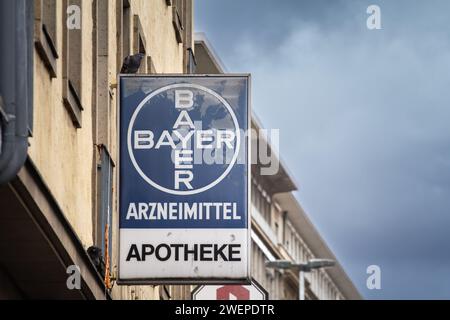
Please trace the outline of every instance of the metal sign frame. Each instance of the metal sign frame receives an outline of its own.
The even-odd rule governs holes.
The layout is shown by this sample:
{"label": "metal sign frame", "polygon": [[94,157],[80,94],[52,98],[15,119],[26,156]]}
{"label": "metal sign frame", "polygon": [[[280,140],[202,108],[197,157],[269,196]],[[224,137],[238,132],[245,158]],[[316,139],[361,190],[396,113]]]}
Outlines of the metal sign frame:
{"label": "metal sign frame", "polygon": [[[252,285],[251,270],[251,248],[252,244],[251,235],[251,202],[250,198],[251,194],[251,152],[252,148],[251,144],[252,116],[251,83],[251,74],[245,73],[233,73],[231,74],[119,74],[117,78],[117,87],[116,110],[117,119],[116,123],[117,127],[117,168],[119,169],[116,175],[117,205],[117,214],[118,214],[116,227],[118,238],[116,251],[117,275],[116,283],[119,285],[202,285],[209,284],[213,285],[228,284]],[[120,213],[120,169],[121,165],[120,152],[121,145],[120,144],[121,134],[120,130],[121,116],[120,110],[121,98],[121,79],[126,78],[209,78],[207,77],[216,78],[234,78],[247,78],[247,132],[245,136],[247,144],[246,160],[247,162],[247,204],[246,202],[247,214],[247,274],[246,278],[232,279],[206,278],[192,278],[188,279],[182,278],[153,278],[121,279],[120,276]]]}
{"label": "metal sign frame", "polygon": [[[245,286],[252,286],[254,287],[265,297],[264,300],[269,300],[269,293],[259,282],[254,279],[252,279],[250,284],[246,284]],[[198,286],[192,290],[191,295],[191,300],[197,300],[196,297],[196,296],[206,285],[200,285]],[[225,284],[222,285],[226,286],[224,285],[229,285],[229,283]],[[253,301],[251,300],[250,300],[248,301]]]}

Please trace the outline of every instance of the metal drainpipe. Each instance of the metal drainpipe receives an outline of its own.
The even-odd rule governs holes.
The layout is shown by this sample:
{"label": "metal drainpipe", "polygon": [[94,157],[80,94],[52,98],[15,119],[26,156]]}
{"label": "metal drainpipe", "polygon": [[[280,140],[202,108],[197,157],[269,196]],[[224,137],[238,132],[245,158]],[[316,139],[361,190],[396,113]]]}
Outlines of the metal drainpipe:
{"label": "metal drainpipe", "polygon": [[0,115],[1,120],[2,134],[0,157],[0,185],[8,182],[15,177],[24,164],[27,157],[28,145],[28,106],[33,103],[30,87],[32,83],[32,74],[28,69],[33,67],[32,52],[29,48],[32,44],[32,29],[29,25],[33,23],[33,2],[25,0],[1,0],[0,5],[0,21],[1,25],[0,32],[0,94],[3,100],[2,111]]}

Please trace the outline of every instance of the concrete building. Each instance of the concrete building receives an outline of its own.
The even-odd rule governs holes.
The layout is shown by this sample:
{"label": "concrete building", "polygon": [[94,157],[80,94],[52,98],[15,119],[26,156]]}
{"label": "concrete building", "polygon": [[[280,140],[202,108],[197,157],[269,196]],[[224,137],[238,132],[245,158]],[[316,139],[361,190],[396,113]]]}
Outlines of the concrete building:
{"label": "concrete building", "polygon": [[[124,57],[136,53],[143,53],[145,57],[139,73],[223,73],[223,65],[205,38],[193,39],[193,0],[2,0],[0,4],[0,253],[0,299],[186,299],[190,297],[191,286],[119,286],[114,283],[117,268],[118,216],[116,184],[117,178],[117,79]],[[252,203],[253,275],[270,293],[273,299],[296,299],[297,275],[265,269],[264,262],[275,258],[304,259],[311,257],[334,258],[291,193],[297,187],[283,165],[276,175],[260,176],[260,165],[254,165]],[[341,267],[331,269],[308,275],[308,298],[332,299],[361,298]],[[67,284],[69,267],[77,265],[81,273],[81,290],[69,290]],[[92,246],[99,247],[108,264],[98,270],[86,251]],[[252,126],[257,130],[260,126],[255,119]]]}
{"label": "concrete building", "polygon": [[[271,148],[261,135],[255,134],[252,137],[252,144],[270,152],[273,156],[273,161],[279,164],[277,173],[267,175],[261,173],[261,169],[265,167],[258,159],[252,159],[252,192],[251,196],[252,208],[252,275],[269,293],[270,299],[298,299],[298,275],[290,271],[279,271],[266,268],[265,263],[269,261],[280,260],[289,260],[299,262],[305,262],[313,258],[323,258],[337,260],[313,225],[292,193],[298,187],[281,161],[272,153]],[[348,277],[339,263],[334,268],[314,271],[305,275],[306,285],[305,299],[324,299],[328,300],[355,299],[361,299],[360,295]],[[195,49],[197,65],[197,74],[212,74],[223,73],[227,71],[220,58],[204,34],[198,32],[195,36]],[[260,131],[262,127],[255,114],[253,114],[252,127],[255,133]]]}
{"label": "concrete building", "polygon": [[[94,245],[109,253],[111,263],[109,272],[114,279],[117,262],[117,211],[115,182],[117,178],[117,132],[116,97],[117,78],[124,56],[140,52],[145,54],[140,73],[185,73],[193,70],[192,34],[193,6],[192,0],[33,0],[1,0],[2,68],[2,81],[1,85],[2,109],[8,114],[25,106],[32,110],[32,119],[20,136],[28,135],[29,148],[25,152],[26,163],[13,180],[0,188],[0,298],[113,299],[166,299],[171,296],[181,298],[190,293],[162,286],[113,286],[111,291],[105,290],[104,279],[92,264],[86,250]],[[67,268],[72,265],[80,266],[82,281],[81,290],[67,290]],[[12,43],[29,49],[29,55],[18,55],[15,61]],[[19,85],[32,91],[30,101],[22,101],[26,93],[16,95]],[[22,61],[28,61],[28,72],[17,73]],[[80,28],[68,29],[67,20],[75,26],[80,18]],[[11,87],[10,82],[17,75],[17,88]],[[23,73],[27,84],[19,78]],[[29,27],[25,30],[20,27],[21,23]],[[10,30],[17,30],[22,33],[16,35]],[[105,234],[111,235],[105,242]]]}

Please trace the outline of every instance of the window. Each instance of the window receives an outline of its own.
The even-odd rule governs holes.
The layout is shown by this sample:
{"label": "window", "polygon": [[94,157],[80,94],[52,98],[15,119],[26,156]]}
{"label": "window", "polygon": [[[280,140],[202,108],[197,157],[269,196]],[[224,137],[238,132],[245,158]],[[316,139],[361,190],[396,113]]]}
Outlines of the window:
{"label": "window", "polygon": [[[63,97],[64,103],[73,123],[76,128],[81,128],[82,122],[82,113],[83,109],[81,101],[82,56],[82,34],[80,29],[68,29],[67,24],[64,19],[63,28],[63,61]],[[81,8],[82,4],[82,0],[63,0],[64,9],[71,5],[75,5]]]}
{"label": "window", "polygon": [[183,23],[183,10],[184,0],[173,0],[172,11],[172,20],[175,31],[175,35],[178,43],[182,43],[183,41],[183,32],[184,28]]}
{"label": "window", "polygon": [[279,238],[279,225],[276,221],[274,224],[275,234],[278,241]]}
{"label": "window", "polygon": [[290,233],[291,232],[289,227],[287,226],[289,225],[286,225],[285,232],[285,237],[284,242],[286,249],[290,250],[289,249],[289,245]]}
{"label": "window", "polygon": [[298,261],[298,248],[299,244],[297,239],[295,236],[294,241],[294,247],[293,256],[295,261]]}
{"label": "window", "polygon": [[252,179],[251,198],[252,196],[251,200],[254,205],[261,215],[265,220],[268,224],[270,227],[271,223],[271,205],[270,198],[260,185],[259,185],[257,181]]}
{"label": "window", "polygon": [[162,285],[160,287],[159,285],[159,290],[160,300],[170,300],[171,298],[171,290],[170,286]]}
{"label": "window", "polygon": [[131,29],[130,31],[131,19],[130,5],[129,0],[122,0],[122,31],[121,29],[122,37],[122,57],[121,55],[120,60],[118,63],[118,71],[120,71],[122,64],[122,63],[125,58],[126,57],[130,55],[131,42],[130,35]]}
{"label": "window", "polygon": [[259,203],[259,208],[264,218],[269,225],[271,224],[271,206],[269,198],[266,192],[259,186],[258,185],[259,198],[260,202]]}
{"label": "window", "polygon": [[194,52],[193,47],[193,40],[192,36],[193,32],[193,0],[179,0],[182,2],[182,6],[178,12],[181,18],[182,32],[183,52],[184,50],[183,61],[183,72],[186,73],[191,74],[196,72],[196,64]]}
{"label": "window", "polygon": [[134,24],[133,35],[133,52],[136,53],[142,53],[146,56],[145,57],[142,61],[138,73],[145,73],[147,72],[146,43],[145,37],[144,35],[142,26],[138,15],[134,15],[133,24]]}
{"label": "window", "polygon": [[95,143],[98,145],[103,145],[109,150],[111,150],[111,128],[113,124],[111,120],[112,117],[111,96],[109,84],[109,47],[110,49],[109,37],[109,1],[94,1],[95,11],[95,31],[96,37],[94,37],[95,42],[94,49],[96,56],[94,60],[95,65],[93,69],[95,74],[95,79],[94,83],[96,87],[96,92],[93,106],[95,113],[94,125]]}
{"label": "window", "polygon": [[123,19],[124,3],[125,5],[124,0],[115,0],[115,4],[116,6],[115,10],[116,16],[116,42],[117,46],[116,59],[116,71],[118,74],[120,70],[122,65],[123,59],[123,45],[122,41],[123,37]]}
{"label": "window", "polygon": [[94,52],[93,67],[95,90],[95,97],[93,107],[95,111],[93,122],[95,127],[93,131],[94,135],[94,143],[96,147],[95,160],[98,165],[95,177],[96,189],[96,217],[95,240],[97,246],[102,249],[104,256],[109,256],[108,262],[110,263],[111,259],[110,252],[112,221],[112,205],[113,201],[112,197],[114,164],[110,154],[111,146],[111,97],[109,93],[108,80],[108,52],[109,44],[108,37],[109,27],[107,22],[109,14],[109,5],[108,1],[97,1],[93,3],[94,21],[94,27],[93,48]]}
{"label": "window", "polygon": [[271,225],[272,218],[271,214],[272,215],[271,209],[272,209],[270,198],[266,192],[264,191],[263,195],[264,197],[264,207],[265,217],[268,224]]}
{"label": "window", "polygon": [[250,199],[252,204],[255,206],[256,206],[256,197],[255,186],[253,182],[253,179],[252,181],[252,185],[250,189],[251,189],[251,199]]}
{"label": "window", "polygon": [[56,78],[57,67],[56,60],[59,58],[57,48],[57,1],[53,0],[35,0],[34,4],[35,6],[35,24],[34,41],[38,53],[48,70],[51,78]]}
{"label": "window", "polygon": [[151,56],[148,56],[147,59],[147,73],[150,74],[155,74],[157,73],[154,65],[153,60]]}
{"label": "window", "polygon": [[97,242],[102,251],[105,261],[106,269],[108,270],[112,264],[111,246],[112,242],[112,213],[113,209],[112,206],[113,174],[114,164],[107,150],[104,146],[100,146],[100,163],[98,167],[99,173],[99,182],[100,184],[99,189],[100,193],[99,210],[97,225]]}
{"label": "window", "polygon": [[188,48],[187,51],[188,56],[187,67],[187,73],[191,74],[195,74],[196,72],[196,67],[197,65],[193,50],[191,49],[193,48]]}

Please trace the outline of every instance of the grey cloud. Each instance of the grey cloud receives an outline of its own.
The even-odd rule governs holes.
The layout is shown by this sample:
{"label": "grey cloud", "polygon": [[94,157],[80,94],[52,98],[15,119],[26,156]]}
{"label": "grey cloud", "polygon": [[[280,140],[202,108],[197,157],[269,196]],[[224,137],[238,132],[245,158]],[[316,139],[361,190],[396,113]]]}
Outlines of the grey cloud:
{"label": "grey cloud", "polygon": [[[450,282],[450,263],[450,101],[450,25],[448,21],[450,3],[445,1],[263,1],[259,7],[252,1],[198,1],[197,12],[198,29],[206,32],[230,70],[234,72],[251,72],[253,76],[253,96],[254,108],[266,127],[281,128],[281,154],[301,187],[297,195],[317,227],[341,261],[360,290],[369,298],[450,298]],[[370,264],[379,264],[385,272],[382,291],[376,292],[365,289],[365,268]],[[367,6],[373,2],[381,6],[383,31],[368,31],[365,25]]]}

